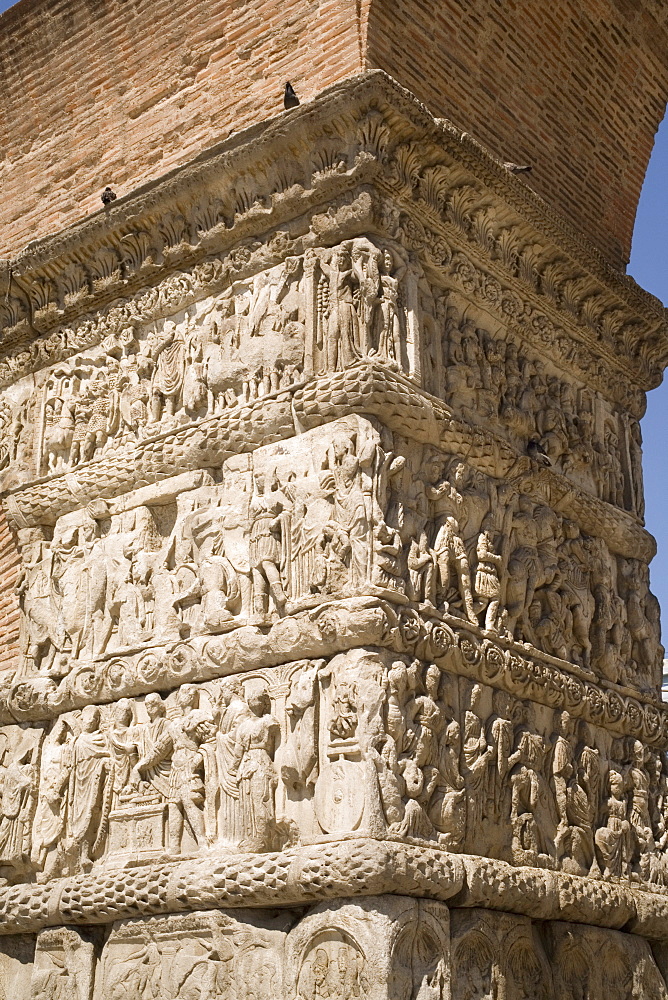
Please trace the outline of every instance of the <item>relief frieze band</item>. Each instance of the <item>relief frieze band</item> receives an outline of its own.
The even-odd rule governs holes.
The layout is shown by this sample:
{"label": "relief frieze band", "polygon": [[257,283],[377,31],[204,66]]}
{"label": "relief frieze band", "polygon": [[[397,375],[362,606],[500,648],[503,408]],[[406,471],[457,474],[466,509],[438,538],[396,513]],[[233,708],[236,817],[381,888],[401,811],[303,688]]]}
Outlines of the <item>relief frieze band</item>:
{"label": "relief frieze band", "polygon": [[99,498],[111,498],[134,487],[172,477],[176,454],[180,469],[217,468],[233,453],[259,447],[266,441],[290,438],[297,428],[311,429],[351,411],[380,417],[391,429],[425,442],[439,442],[441,447],[454,453],[463,448],[470,463],[481,470],[518,480],[519,489],[545,496],[590,532],[603,535],[613,549],[649,561],[655,550],[653,539],[642,529],[635,518],[573,486],[551,470],[541,467],[482,428],[470,426],[431,396],[418,391],[410,382],[376,362],[359,362],[347,371],[272,390],[270,382],[267,393],[250,398],[198,422],[162,432],[157,437],[126,444],[117,456],[113,448],[80,465],[70,473],[53,474],[41,482],[4,492],[3,502],[9,520],[18,528],[51,523],[60,516]]}
{"label": "relief frieze band", "polygon": [[0,724],[51,719],[87,704],[105,704],[116,699],[232,675],[254,669],[266,669],[293,661],[295,657],[325,658],[364,643],[425,659],[456,675],[469,678],[555,709],[561,708],[593,724],[599,724],[662,749],[668,748],[668,711],[662,703],[617,684],[599,684],[590,673],[529,646],[491,635],[480,628],[447,614],[434,619],[407,607],[395,607],[375,597],[330,600],[320,607],[294,615],[263,628],[240,621],[224,634],[159,645],[147,644],[144,649],[119,655],[111,653],[103,658],[76,666],[60,682],[51,676],[13,676],[8,672],[0,692]]}
{"label": "relief frieze band", "polygon": [[[313,625],[299,615],[355,595],[363,601],[376,597],[426,613],[455,614],[493,637],[523,643],[591,674],[591,678],[656,697],[661,656],[656,601],[648,587],[647,568],[637,551],[624,551],[601,518],[588,520],[586,503],[574,508],[572,487],[564,496],[551,487],[558,478],[545,468],[502,480],[479,468],[494,465],[482,447],[479,463],[460,460],[461,438],[449,452],[402,435],[401,429],[416,431],[415,409],[421,407],[428,431],[430,411],[400,383],[383,416],[398,415],[397,430],[353,413],[322,423],[328,409],[317,393],[301,410],[303,424],[309,411],[317,415],[313,428],[248,452],[210,459],[210,470],[184,474],[122,494],[111,503],[99,497],[44,524],[19,529],[23,566],[17,585],[22,625],[22,660],[15,679],[40,678],[37,688],[66,679],[63,694],[82,671],[77,697],[106,689],[102,678],[108,657],[200,636],[233,634],[242,626],[272,627],[285,618]],[[296,647],[291,639],[283,659],[288,661]],[[589,497],[589,508],[608,507]],[[23,690],[30,705],[32,680]],[[403,396],[409,401],[408,413],[399,404]],[[363,379],[359,395],[369,399]],[[635,534],[645,534],[628,518]]]}
{"label": "relief frieze band", "polygon": [[17,944],[17,938],[4,937],[0,943],[0,965],[10,986],[32,1000],[68,995],[80,1000],[123,1000],[152,994],[166,1000],[235,996],[235,1000],[256,1000],[257,996],[309,1000],[386,1000],[400,996],[434,997],[438,1000],[485,1000],[506,994],[514,1000],[544,1000],[597,993],[613,1000],[664,1000],[668,996],[663,975],[665,944],[616,930],[610,918],[599,927],[581,927],[579,911],[574,917],[544,920],[521,912],[492,913],[466,899],[464,906],[406,895],[353,895],[337,900],[313,900],[312,905],[282,909],[231,907],[167,914],[159,912],[117,920],[106,929],[69,926],[47,928]]}
{"label": "relief frieze band", "polygon": [[[382,187],[402,199],[418,199],[421,216],[435,212],[489,263],[491,256],[515,281],[520,292],[555,301],[569,338],[583,341],[582,357],[593,351],[584,368],[593,376],[599,366],[613,366],[608,381],[612,393],[622,371],[644,388],[655,384],[665,351],[662,316],[654,301],[607,271],[604,278],[593,278],[583,263],[567,260],[575,241],[558,250],[511,206],[520,194],[517,183],[448,126],[435,124],[401,90],[380,74],[372,74],[355,87],[356,117],[340,116],[339,102],[347,97],[345,85],[334,88],[332,96],[298,111],[301,124],[315,133],[304,141],[304,162],[277,152],[257,161],[252,176],[247,169],[223,191],[210,192],[220,171],[227,180],[249,147],[235,139],[230,152],[214,152],[209,162],[193,167],[165,184],[164,195],[158,186],[97,219],[82,224],[53,242],[26,252],[6,269],[3,301],[7,338],[25,342],[28,333],[47,332],[81,311],[103,306],[114,293],[133,294],[137,281],[211,252],[234,231],[235,242],[303,212],[305,202],[330,203],[352,186],[382,177]],[[70,261],[53,259],[80,230],[86,249],[78,246]],[[475,155],[475,175],[497,188],[506,177],[506,200],[501,199],[460,162]],[[72,351],[63,344],[81,342],[73,331],[55,333],[54,349]],[[18,356],[13,366],[38,363],[40,349],[52,354],[45,342],[34,341],[35,357]],[[285,140],[282,124],[276,136],[268,124],[265,149]],[[388,205],[380,213],[387,221],[399,209]],[[334,133],[323,139],[324,115]],[[432,155],[426,157],[425,144],[433,143]],[[565,364],[578,363],[570,351]],[[542,233],[552,227],[544,216]],[[417,218],[410,224],[418,230],[422,224]],[[285,176],[276,176],[279,162]],[[598,263],[594,253],[588,264]],[[454,253],[446,247],[448,261]]]}

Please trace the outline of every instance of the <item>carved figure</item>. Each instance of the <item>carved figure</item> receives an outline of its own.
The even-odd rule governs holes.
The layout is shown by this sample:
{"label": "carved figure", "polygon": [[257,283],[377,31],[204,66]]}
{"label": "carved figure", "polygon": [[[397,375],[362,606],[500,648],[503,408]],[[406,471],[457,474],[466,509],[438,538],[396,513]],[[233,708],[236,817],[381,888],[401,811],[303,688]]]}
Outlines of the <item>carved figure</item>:
{"label": "carved figure", "polygon": [[181,853],[185,823],[198,849],[207,845],[204,821],[204,752],[201,745],[212,736],[213,718],[207,711],[198,708],[199,692],[195,686],[186,684],[180,687],[177,693],[177,703],[180,714],[178,718],[170,721],[149,754],[138,761],[134,771],[135,785],[144,773],[167,759],[171,760],[168,795],[168,832],[170,853],[174,855]]}
{"label": "carved figure", "polygon": [[325,352],[326,370],[333,371],[345,369],[355,362],[361,354],[360,331],[360,323],[354,302],[354,272],[349,252],[342,247],[333,251],[330,262],[321,257],[320,266],[329,281],[328,314],[326,331]]}
{"label": "carved figure", "polygon": [[255,480],[255,493],[251,501],[250,512],[252,520],[250,532],[249,548],[253,579],[255,612],[264,616],[268,609],[268,596],[271,595],[278,614],[282,615],[286,612],[287,598],[283,586],[280,569],[282,561],[281,542],[282,513],[286,510],[286,498],[274,488],[269,488],[264,477],[256,473]]}
{"label": "carved figure", "polygon": [[76,930],[69,928],[62,928],[51,933],[54,947],[49,950],[44,949],[42,955],[37,950],[37,959],[31,981],[31,1000],[90,1000],[93,980],[94,946],[91,942],[84,941]]}
{"label": "carved figure", "polygon": [[25,661],[28,670],[34,670],[46,673],[50,671],[56,655],[56,639],[55,634],[54,607],[52,596],[52,559],[51,548],[44,540],[42,532],[38,529],[28,529],[29,535],[23,546],[23,560],[16,586],[16,590],[23,617],[23,645]]}
{"label": "carved figure", "polygon": [[100,713],[97,706],[88,706],[82,710],[80,721],[81,729],[74,741],[72,751],[72,765],[67,802],[68,832],[76,870],[85,871],[89,869],[95,857],[100,853],[105,841],[111,802],[112,785],[109,779],[111,771],[111,759],[107,740],[99,729]]}
{"label": "carved figure", "polygon": [[467,825],[469,830],[474,831],[478,830],[486,810],[486,786],[488,765],[494,754],[496,748],[487,741],[481,716],[482,686],[474,685],[471,690],[469,708],[465,711],[462,754],[465,768],[464,773],[468,797],[468,816]]}
{"label": "carved figure", "polygon": [[274,762],[280,731],[280,724],[270,711],[268,697],[264,691],[249,695],[247,702],[250,713],[248,717],[241,720],[236,730],[234,753],[232,765],[237,777],[240,797],[240,814],[243,829],[240,850],[257,851],[272,850],[276,837],[275,794],[278,779]]}
{"label": "carved figure", "polygon": [[5,742],[0,760],[0,871],[8,869],[23,869],[31,853],[31,830],[32,816],[35,797],[36,771],[34,764],[34,747],[22,747],[16,748]]}
{"label": "carved figure", "polygon": [[650,810],[650,776],[646,766],[649,756],[643,744],[637,740],[633,742],[632,760],[628,776],[631,794],[630,799],[629,820],[634,833],[639,859],[640,869],[644,877],[648,879],[650,868],[651,860],[655,847]]}
{"label": "carved figure", "polygon": [[239,792],[235,777],[230,772],[230,762],[232,734],[240,714],[249,712],[243,697],[243,687],[238,681],[232,681],[215,691],[209,692],[213,707],[211,722],[201,734],[204,738],[201,743],[204,775],[204,816],[207,841],[211,843],[218,839],[231,843],[236,843],[237,820]]}
{"label": "carved figure", "polygon": [[79,543],[79,528],[69,528],[62,531],[59,536],[55,537],[51,547],[53,559],[52,580],[54,599],[56,646],[60,654],[69,653],[75,660],[90,639],[92,627],[90,615],[89,578],[84,549]]}
{"label": "carved figure", "polygon": [[321,660],[312,662],[306,660],[302,667],[293,678],[286,706],[286,713],[289,719],[290,731],[282,756],[281,778],[288,785],[306,787],[315,783],[315,770],[317,762],[316,727],[316,690],[318,669],[325,663]]}
{"label": "carved figure", "polygon": [[159,422],[164,413],[168,419],[174,416],[183,385],[184,371],[184,339],[176,324],[167,320],[162,331],[156,330],[149,338],[147,345],[148,356],[155,365],[152,380],[150,414],[152,422]]}
{"label": "carved figure", "polygon": [[514,858],[518,861],[528,857],[532,859],[532,863],[546,865],[549,857],[541,820],[541,807],[545,799],[545,788],[541,771],[547,754],[547,749],[542,738],[536,734],[525,731],[519,737],[517,750],[518,758],[510,776],[512,792],[511,801],[512,846]]}
{"label": "carved figure", "polygon": [[443,596],[441,602],[445,610],[450,606],[446,596],[450,590],[453,572],[457,579],[468,619],[477,624],[477,617],[474,610],[469,563],[459,525],[454,516],[448,515],[443,521],[437,533],[434,543],[434,554],[438,571],[438,589]]}
{"label": "carved figure", "polygon": [[608,781],[610,794],[607,803],[607,823],[595,832],[595,843],[600,867],[605,878],[620,878],[628,874],[633,851],[632,827],[627,817],[627,802],[624,777],[616,768],[611,767],[608,773]]}
{"label": "carved figure", "polygon": [[405,341],[403,316],[400,306],[401,282],[407,270],[407,266],[403,264],[396,267],[393,253],[386,249],[383,254],[383,270],[380,275],[382,296],[380,305],[381,313],[381,324],[378,345],[378,353],[387,360],[393,362],[399,367],[403,367],[403,350],[402,346]]}
{"label": "carved figure", "polygon": [[537,590],[552,583],[557,569],[556,553],[552,553],[555,524],[554,516],[545,505],[536,509],[528,497],[520,494],[517,511],[514,516],[511,549],[507,572],[506,603],[508,615],[507,626],[510,633],[515,634],[517,624],[526,636],[532,636],[532,628],[529,613]]}
{"label": "carved figure", "polygon": [[122,794],[130,784],[132,770],[138,761],[136,735],[134,731],[132,705],[128,699],[120,699],[114,707],[112,724],[108,734],[108,740],[110,759],[110,774],[109,779],[113,792],[111,808],[116,807]]}
{"label": "carved figure", "polygon": [[56,397],[45,401],[45,413],[44,450],[46,457],[48,473],[54,473],[63,468],[69,462],[75,426],[74,402],[70,399]]}
{"label": "carved figure", "polygon": [[355,734],[357,726],[357,712],[356,699],[357,695],[355,685],[345,680],[339,680],[335,686],[332,701],[332,717],[329,727],[332,738],[346,740]]}
{"label": "carved figure", "polygon": [[106,608],[113,629],[115,623],[117,643],[121,647],[137,645],[147,638],[147,615],[144,597],[140,588],[136,568],[136,557],[133,542],[125,542],[122,549],[122,559],[117,559],[115,573],[109,575]]}
{"label": "carved figure", "polygon": [[381,299],[380,273],[379,266],[381,258],[380,252],[365,246],[361,241],[354,240],[350,251],[352,268],[357,280],[357,291],[360,338],[360,349],[362,356],[367,356],[375,351],[375,339],[377,312]]}
{"label": "carved figure", "polygon": [[371,441],[358,451],[356,434],[342,431],[336,434],[327,453],[327,466],[334,483],[334,510],[336,521],[345,530],[350,546],[350,584],[352,588],[360,588],[369,579],[370,567],[370,543],[369,532],[372,521],[371,471],[376,455],[375,443]]}
{"label": "carved figure", "polygon": [[[168,725],[166,714],[165,704],[159,694],[151,692],[144,698],[144,708],[148,717],[148,721],[136,727],[132,735],[136,741],[136,752],[139,759],[132,765],[135,769],[140,761],[149,756],[165,736]],[[148,788],[156,792],[163,801],[168,801],[171,763],[167,758],[159,761],[155,766],[143,768],[143,778]],[[133,777],[132,771],[127,779],[128,783],[132,783]]]}
{"label": "carved figure", "polygon": [[425,531],[422,531],[418,540],[412,537],[407,557],[408,578],[408,596],[413,600],[423,604],[434,606],[435,586],[435,555],[428,543],[428,537]]}
{"label": "carved figure", "polygon": [[493,545],[492,534],[488,529],[479,534],[476,550],[477,562],[475,581],[475,592],[476,598],[486,605],[484,626],[487,631],[498,631],[499,623],[499,611],[501,590],[500,575],[503,559],[502,555],[496,552]]}
{"label": "carved figure", "polygon": [[42,749],[40,767],[39,797],[33,825],[32,860],[38,870],[37,881],[46,881],[57,873],[64,860],[64,839],[67,815],[68,785],[73,764],[73,734],[63,717],[57,719]]}
{"label": "carved figure", "polygon": [[468,620],[477,624],[478,620],[474,609],[470,567],[459,519],[466,514],[463,495],[456,488],[461,484],[465,471],[462,463],[457,463],[453,471],[457,486],[442,478],[442,463],[434,456],[428,456],[424,468],[426,500],[431,502],[436,521],[436,531],[432,547],[436,570],[433,600],[447,611],[449,606],[449,598],[455,576],[458,595],[463,604]]}

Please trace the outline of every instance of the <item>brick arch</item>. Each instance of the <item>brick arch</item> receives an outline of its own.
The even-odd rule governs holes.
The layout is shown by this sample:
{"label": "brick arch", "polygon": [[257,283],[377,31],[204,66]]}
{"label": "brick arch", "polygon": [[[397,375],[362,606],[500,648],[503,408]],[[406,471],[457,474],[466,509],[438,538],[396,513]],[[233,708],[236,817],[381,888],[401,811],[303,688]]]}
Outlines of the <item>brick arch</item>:
{"label": "brick arch", "polygon": [[382,68],[419,97],[433,112],[447,118],[472,135],[500,159],[533,164],[534,170],[526,182],[579,231],[584,232],[613,265],[623,269],[628,259],[637,204],[654,139],[668,100],[668,20],[665,8],[658,0],[444,0],[434,3],[427,0],[370,0],[366,30],[366,66]]}

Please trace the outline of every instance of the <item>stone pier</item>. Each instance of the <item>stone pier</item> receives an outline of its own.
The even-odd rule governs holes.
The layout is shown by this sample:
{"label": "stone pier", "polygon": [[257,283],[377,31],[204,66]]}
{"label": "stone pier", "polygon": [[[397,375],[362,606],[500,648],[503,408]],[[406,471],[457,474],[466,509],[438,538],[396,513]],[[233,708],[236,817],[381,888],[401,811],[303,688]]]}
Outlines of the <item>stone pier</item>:
{"label": "stone pier", "polygon": [[[658,607],[647,578],[655,543],[644,527],[640,424],[647,390],[659,384],[668,353],[664,308],[622,273],[631,226],[581,209],[554,165],[519,172],[507,162],[508,149],[532,152],[514,137],[503,150],[499,121],[476,130],[476,78],[467,119],[453,82],[456,125],[442,116],[449,90],[424,105],[396,79],[385,32],[369,15],[366,57],[357,65],[356,35],[341,36],[340,64],[293,109],[266,108],[269,90],[257,90],[255,112],[228,103],[226,135],[200,130],[161,171],[127,153],[127,189],[85,215],[63,191],[42,211],[29,186],[12,196],[33,224],[34,241],[19,247],[4,222],[8,258],[0,268],[0,664],[0,998],[19,1000],[668,1000],[668,712],[660,700],[663,656]],[[11,32],[51,9],[45,0],[25,0],[0,19]],[[628,183],[633,205],[651,141],[646,127]],[[316,18],[322,52],[329,52],[324,4]],[[641,28],[626,25],[652,66]],[[642,114],[660,114],[658,91]]]}

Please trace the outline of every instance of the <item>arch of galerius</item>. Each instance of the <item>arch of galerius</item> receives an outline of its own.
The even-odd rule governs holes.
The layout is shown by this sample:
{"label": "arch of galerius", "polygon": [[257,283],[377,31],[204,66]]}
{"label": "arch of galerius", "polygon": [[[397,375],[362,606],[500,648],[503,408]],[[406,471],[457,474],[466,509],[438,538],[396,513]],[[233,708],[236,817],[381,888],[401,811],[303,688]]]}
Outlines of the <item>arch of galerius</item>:
{"label": "arch of galerius", "polygon": [[[0,324],[0,993],[21,1000],[554,1000],[657,1000],[668,997],[668,716],[661,702],[660,615],[647,578],[655,543],[644,528],[640,428],[646,391],[660,382],[668,348],[663,307],[624,274],[638,192],[666,98],[666,19],[659,3],[581,3],[394,5],[305,2],[136,5],[24,0],[0,18],[2,93]],[[289,77],[303,103],[282,111],[282,88]],[[118,197],[101,205],[106,184]]]}

